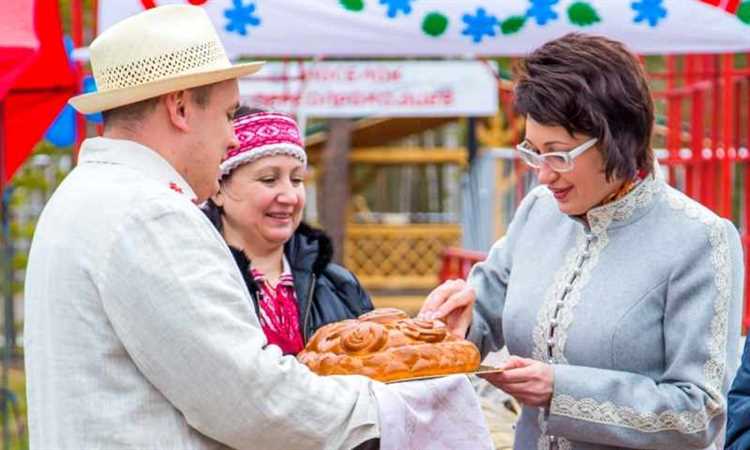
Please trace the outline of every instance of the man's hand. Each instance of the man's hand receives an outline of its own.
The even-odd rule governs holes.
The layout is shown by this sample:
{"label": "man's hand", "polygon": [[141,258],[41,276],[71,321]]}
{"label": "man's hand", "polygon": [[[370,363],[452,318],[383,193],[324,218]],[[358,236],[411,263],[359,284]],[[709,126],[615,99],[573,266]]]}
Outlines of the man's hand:
{"label": "man's hand", "polygon": [[536,360],[511,356],[504,367],[504,372],[479,375],[495,386],[501,389],[524,405],[535,407],[549,407],[554,388],[554,372],[551,365]]}
{"label": "man's hand", "polygon": [[467,331],[472,319],[472,313],[473,307],[476,297],[475,291],[463,280],[458,279],[446,281],[430,293],[424,303],[419,313],[418,318],[427,319],[439,319],[445,322],[448,328],[451,333],[462,338],[466,336]]}

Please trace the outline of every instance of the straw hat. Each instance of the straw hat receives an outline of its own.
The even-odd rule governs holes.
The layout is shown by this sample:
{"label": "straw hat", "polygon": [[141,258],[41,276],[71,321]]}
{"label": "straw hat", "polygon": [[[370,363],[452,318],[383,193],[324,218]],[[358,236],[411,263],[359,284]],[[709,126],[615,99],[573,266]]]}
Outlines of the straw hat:
{"label": "straw hat", "polygon": [[259,70],[264,62],[255,62],[232,65],[227,57],[222,44],[207,14],[202,8],[189,5],[168,5],[150,9],[126,19],[112,26],[95,39],[90,47],[91,64],[98,91],[73,97],[69,101],[75,109],[86,114],[98,112],[137,102],[171,92],[210,84],[251,74]]}

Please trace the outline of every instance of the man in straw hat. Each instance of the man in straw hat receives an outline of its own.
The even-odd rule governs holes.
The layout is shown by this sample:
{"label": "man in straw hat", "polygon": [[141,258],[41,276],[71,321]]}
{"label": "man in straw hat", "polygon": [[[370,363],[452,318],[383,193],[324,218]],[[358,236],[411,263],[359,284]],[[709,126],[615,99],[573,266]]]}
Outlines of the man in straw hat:
{"label": "man in straw hat", "polygon": [[220,236],[196,205],[216,192],[221,156],[237,144],[231,120],[238,103],[238,77],[256,72],[262,63],[231,65],[206,13],[199,6],[175,5],[152,9],[122,21],[99,36],[91,46],[91,61],[99,92],[71,98],[72,105],[82,113],[105,112],[104,136],[85,140],[77,166],[50,199],[38,223],[29,260],[26,285],[26,359],[31,447],[35,449],[266,449],[350,449],[379,437],[378,411],[371,382],[362,377],[319,377],[266,342],[242,278]]}

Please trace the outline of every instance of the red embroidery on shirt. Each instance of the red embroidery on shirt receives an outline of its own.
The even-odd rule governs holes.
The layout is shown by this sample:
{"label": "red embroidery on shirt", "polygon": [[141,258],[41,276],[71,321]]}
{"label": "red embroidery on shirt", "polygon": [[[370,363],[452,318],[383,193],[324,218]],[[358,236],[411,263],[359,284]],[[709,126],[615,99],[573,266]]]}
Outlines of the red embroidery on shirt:
{"label": "red embroidery on shirt", "polygon": [[182,194],[183,192],[182,188],[174,182],[170,182],[169,184],[169,188],[177,192]]}
{"label": "red embroidery on shirt", "polygon": [[275,288],[270,285],[263,274],[255,269],[251,269],[251,274],[260,288],[259,302],[260,322],[269,344],[279,345],[284,354],[297,354],[303,349],[304,344],[299,322],[299,310],[291,274],[287,273],[282,274]]}

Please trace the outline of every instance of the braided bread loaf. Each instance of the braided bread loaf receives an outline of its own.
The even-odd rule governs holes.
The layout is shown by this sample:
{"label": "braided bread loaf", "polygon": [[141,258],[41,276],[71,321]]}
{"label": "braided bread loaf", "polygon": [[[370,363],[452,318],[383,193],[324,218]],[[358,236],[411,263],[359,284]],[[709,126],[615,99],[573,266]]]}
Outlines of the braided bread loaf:
{"label": "braided bread loaf", "polygon": [[466,372],[474,370],[479,366],[480,358],[477,348],[470,342],[450,334],[441,321],[411,319],[403,312],[394,308],[382,308],[365,314],[354,320],[346,320],[321,327],[312,337],[303,351],[298,354],[297,359],[319,375],[360,374],[381,381],[391,381],[406,378]]}

